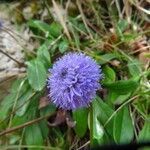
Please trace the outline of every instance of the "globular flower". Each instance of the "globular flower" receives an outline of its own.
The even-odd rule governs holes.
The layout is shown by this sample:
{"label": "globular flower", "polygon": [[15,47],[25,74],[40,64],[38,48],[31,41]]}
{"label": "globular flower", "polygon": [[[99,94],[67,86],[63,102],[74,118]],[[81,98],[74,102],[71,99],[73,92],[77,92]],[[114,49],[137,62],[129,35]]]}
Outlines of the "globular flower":
{"label": "globular flower", "polygon": [[82,53],[69,53],[58,59],[54,64],[51,70],[49,68],[50,76],[48,79],[47,85],[49,94],[48,95],[48,96],[55,105],[63,109],[68,110],[73,110],[77,108],[83,107],[87,107],[95,96],[96,96],[96,92],[101,86],[99,82],[99,81],[102,77],[101,70],[100,66],[91,58]]}

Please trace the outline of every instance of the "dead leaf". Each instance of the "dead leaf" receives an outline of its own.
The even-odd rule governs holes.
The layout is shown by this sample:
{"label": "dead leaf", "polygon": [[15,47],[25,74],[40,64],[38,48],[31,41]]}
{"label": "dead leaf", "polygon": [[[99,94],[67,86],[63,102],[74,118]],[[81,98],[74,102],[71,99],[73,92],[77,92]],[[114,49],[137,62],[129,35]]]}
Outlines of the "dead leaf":
{"label": "dead leaf", "polygon": [[72,128],[75,127],[76,123],[74,120],[73,122],[73,120],[70,115],[71,114],[67,114],[66,121],[66,125],[67,123],[68,127]]}
{"label": "dead leaf", "polygon": [[114,60],[110,61],[110,63],[111,65],[116,67],[120,67],[120,61],[116,60]]}
{"label": "dead leaf", "polygon": [[38,109],[39,108],[40,109],[47,106],[48,104],[49,106],[50,100],[49,102],[48,97],[44,96],[46,97],[41,97],[40,100]]}
{"label": "dead leaf", "polygon": [[48,125],[51,126],[57,126],[65,122],[66,122],[66,114],[67,112],[65,110],[59,109],[57,112],[56,116],[53,120],[48,122]]}

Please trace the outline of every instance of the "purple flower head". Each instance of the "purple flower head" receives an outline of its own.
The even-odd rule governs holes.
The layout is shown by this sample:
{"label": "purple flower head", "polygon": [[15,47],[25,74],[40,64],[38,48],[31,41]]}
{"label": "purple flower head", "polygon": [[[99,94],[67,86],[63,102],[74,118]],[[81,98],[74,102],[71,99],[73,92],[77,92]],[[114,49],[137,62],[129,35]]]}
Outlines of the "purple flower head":
{"label": "purple flower head", "polygon": [[79,108],[81,107],[88,106],[89,104],[95,96],[98,89],[101,88],[99,81],[102,77],[101,70],[100,68],[93,59],[88,56],[87,56],[82,53],[68,53],[58,60],[49,71],[51,74],[48,80],[47,86],[49,91],[49,97],[55,105],[61,108],[68,110]]}

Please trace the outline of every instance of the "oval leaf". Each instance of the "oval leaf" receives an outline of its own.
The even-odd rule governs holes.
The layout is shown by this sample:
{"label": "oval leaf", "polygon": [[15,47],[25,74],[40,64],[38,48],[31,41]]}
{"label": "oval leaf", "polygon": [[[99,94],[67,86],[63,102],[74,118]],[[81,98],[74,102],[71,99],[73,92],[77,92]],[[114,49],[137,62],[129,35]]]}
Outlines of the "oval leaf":
{"label": "oval leaf", "polygon": [[106,83],[115,81],[116,75],[114,70],[107,65],[106,66],[105,65],[103,69],[104,75],[104,81],[102,82]]}
{"label": "oval leaf", "polygon": [[43,62],[44,65],[47,70],[48,68],[49,67],[51,62],[50,55],[49,50],[48,52],[48,47],[46,43],[46,41],[44,44],[40,46],[37,52],[37,59],[38,59],[42,62]]}
{"label": "oval leaf", "polygon": [[38,124],[34,124],[25,128],[25,140],[27,145],[37,145],[38,146],[43,144],[43,139],[41,130]]}
{"label": "oval leaf", "polygon": [[65,41],[61,41],[59,45],[59,50],[61,53],[65,53],[63,52],[67,51],[69,45],[67,41],[63,40]]}
{"label": "oval leaf", "polygon": [[135,59],[133,59],[128,62],[128,67],[130,74],[134,77],[138,77],[141,73],[141,65],[139,61]]}
{"label": "oval leaf", "polygon": [[38,91],[42,90],[45,85],[47,76],[46,73],[46,71],[44,65],[42,64],[43,63],[37,60],[33,60],[29,62],[27,62],[27,67],[28,65],[27,70],[27,74],[29,82],[31,86],[34,90]]}
{"label": "oval leaf", "polygon": [[99,121],[103,126],[105,125],[105,128],[104,128],[111,136],[113,132],[113,130],[112,132],[113,120],[112,118],[109,122],[110,123],[104,124],[106,123],[111,115],[113,114],[114,110],[100,98],[97,96],[95,101],[93,101],[95,111],[95,115],[96,114]]}
{"label": "oval leaf", "polygon": [[97,62],[101,64],[101,65],[104,64],[117,57],[115,54],[111,53],[107,54],[101,55],[97,57]]}
{"label": "oval leaf", "polygon": [[106,88],[107,88],[112,91],[120,94],[126,94],[132,92],[137,89],[138,83],[136,81],[132,80],[119,80],[121,81],[117,81],[114,83],[106,83],[104,84]]}
{"label": "oval leaf", "polygon": [[146,121],[144,125],[142,130],[140,131],[139,136],[139,141],[143,142],[144,141],[145,142],[150,140],[150,122],[148,121]]}
{"label": "oval leaf", "polygon": [[73,112],[73,117],[74,121],[76,121],[75,131],[76,133],[79,137],[83,137],[85,134],[87,130],[87,126],[88,114],[88,110],[84,108],[81,108]]}
{"label": "oval leaf", "polygon": [[100,123],[98,119],[99,112],[98,111],[96,107],[95,108],[96,103],[94,101],[93,106],[93,115],[92,113],[93,117],[92,116],[93,120],[93,123],[92,121],[93,125],[92,124],[93,128],[93,139],[95,139],[99,140],[103,137],[104,133],[104,131],[101,124]]}
{"label": "oval leaf", "polygon": [[46,32],[50,32],[50,26],[46,23],[42,21],[38,20],[30,20],[28,23],[29,26],[35,28],[36,28],[46,33]]}
{"label": "oval leaf", "polygon": [[127,143],[131,142],[132,138],[133,140],[134,132],[132,122],[129,112],[128,108],[126,107],[125,107],[119,111],[116,115],[114,119],[114,123],[113,132],[114,140],[118,143]]}

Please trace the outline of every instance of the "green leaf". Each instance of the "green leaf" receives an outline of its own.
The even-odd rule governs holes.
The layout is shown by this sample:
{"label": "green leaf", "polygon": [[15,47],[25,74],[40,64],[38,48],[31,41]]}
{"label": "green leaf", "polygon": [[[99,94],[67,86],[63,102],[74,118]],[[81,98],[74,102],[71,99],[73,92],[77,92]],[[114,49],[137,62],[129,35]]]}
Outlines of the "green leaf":
{"label": "green leaf", "polygon": [[42,22],[44,21],[36,20],[30,20],[28,23],[29,26],[35,28],[36,28],[44,32],[45,33],[52,31],[50,29],[50,25],[47,25],[49,24]]}
{"label": "green leaf", "polygon": [[148,112],[147,108],[148,110],[148,106],[146,101],[144,97],[144,99],[140,97],[138,100],[139,101],[134,101],[134,103],[133,104],[138,113],[141,114],[145,119],[146,117]]}
{"label": "green leaf", "polygon": [[62,53],[66,52],[68,48],[69,45],[67,41],[65,40],[63,41],[61,41],[59,45],[59,51]]}
{"label": "green leaf", "polygon": [[50,66],[51,61],[50,56],[50,52],[49,54],[47,43],[45,42],[44,44],[40,46],[37,52],[37,59],[42,62],[43,62],[44,65],[46,69]]}
{"label": "green leaf", "polygon": [[62,26],[60,24],[53,22],[54,23],[50,24],[50,29],[49,27],[50,34],[54,37],[59,37],[57,36],[61,35],[62,30]]}
{"label": "green leaf", "polygon": [[[21,96],[21,95],[24,91],[24,89],[22,89],[23,84],[22,86],[21,83],[25,80],[21,79],[18,79],[20,80],[16,80],[13,84],[10,91],[10,94],[3,99],[3,100],[0,104],[0,109],[1,111],[0,116],[0,120],[2,120],[7,117],[9,111],[13,105],[15,100],[17,100],[15,99]],[[21,89],[20,88],[18,92],[18,90],[19,86]]]}
{"label": "green leaf", "polygon": [[29,99],[30,99],[32,94],[33,94],[33,91],[30,86],[27,80],[26,81],[22,87],[22,92],[23,90],[22,94],[18,97],[17,105],[16,106],[17,110],[16,111],[16,115],[21,116],[23,116],[26,111],[27,108],[30,102]]}
{"label": "green leaf", "polygon": [[38,60],[33,60],[29,62],[27,62],[27,67],[28,65],[27,70],[27,76],[30,84],[33,89],[37,91],[41,91],[45,85],[47,76],[46,73],[45,67],[44,67],[43,63]]}
{"label": "green leaf", "polygon": [[106,96],[106,101],[109,105],[110,104],[114,106],[115,105],[119,105],[123,103],[124,101],[128,100],[131,94],[131,92],[126,94],[122,95],[118,93],[114,92],[110,90],[108,93],[107,98]]}
{"label": "green leaf", "polygon": [[109,106],[114,107],[114,104],[113,104],[115,100],[116,100],[119,95],[119,94],[116,93],[112,91],[108,91],[108,93],[105,99],[106,102]]}
{"label": "green leaf", "polygon": [[37,116],[38,109],[39,103],[39,94],[34,95],[32,98],[31,98],[29,103],[24,114],[25,115],[19,116],[16,114],[13,119],[12,122],[12,126],[15,126],[20,125],[31,120],[35,119]]}
{"label": "green leaf", "polygon": [[32,94],[33,94],[32,91],[33,93],[32,89],[28,89],[27,92],[22,95],[18,100],[18,102],[16,108],[20,108],[21,109],[17,109],[16,114],[19,116],[23,116],[26,111],[27,108],[30,102],[29,100]]}
{"label": "green leaf", "polygon": [[10,137],[10,139],[9,143],[13,145],[14,144],[19,141],[21,137],[18,135],[14,135],[13,133]]}
{"label": "green leaf", "polygon": [[114,103],[112,104],[118,105],[122,104],[124,101],[128,100],[131,94],[132,93],[126,93],[128,94],[120,95],[118,94],[116,98],[114,99],[116,100],[111,101]]}
{"label": "green leaf", "polygon": [[91,113],[90,116],[90,120],[92,117],[92,125],[89,125],[93,127],[93,129],[92,127],[93,131],[91,131],[93,135],[92,136],[93,140],[96,139],[96,140],[100,140],[101,138],[101,141],[104,134],[104,131],[102,125],[98,119],[99,115],[99,111],[97,105],[97,101],[93,101],[92,106],[92,112],[89,113]]}
{"label": "green leaf", "polygon": [[0,116],[0,120],[2,120],[7,117],[7,115],[10,109],[11,108],[16,97],[16,93],[12,93],[10,94],[4,98],[0,105],[0,109],[1,111]]}
{"label": "green leaf", "polygon": [[18,91],[18,87],[22,84],[20,83],[24,82],[24,78],[22,79],[17,79],[17,80],[13,82],[10,93],[17,93]]}
{"label": "green leaf", "polygon": [[140,75],[142,70],[141,69],[140,65],[141,67],[141,65],[139,61],[135,59],[133,59],[128,62],[128,66],[130,74],[134,77],[136,77]]}
{"label": "green leaf", "polygon": [[113,129],[112,130],[113,123],[113,119],[111,119],[106,125],[106,123],[110,117],[114,112],[114,110],[107,104],[101,100],[102,99],[97,96],[96,99],[96,101],[94,101],[94,107],[96,108],[94,108],[97,112],[97,117],[101,124],[102,125],[104,126],[105,125],[104,129],[105,131],[105,135],[106,133],[108,137],[112,139]]}
{"label": "green leaf", "polygon": [[120,40],[124,40],[125,39],[123,33],[128,26],[128,22],[125,20],[120,20],[117,25],[116,29],[117,35],[122,39]]}
{"label": "green leaf", "polygon": [[102,64],[100,65],[104,64],[117,57],[115,54],[111,53],[109,54],[107,54],[101,55],[96,58],[98,63]]}
{"label": "green leaf", "polygon": [[73,28],[74,27],[75,32],[77,32],[81,31],[85,33],[87,33],[87,30],[84,24],[84,23],[79,22],[77,19],[73,18],[70,17],[71,18],[69,18],[71,23],[72,23]]}
{"label": "green leaf", "polygon": [[103,67],[104,79],[104,81],[102,82],[106,83],[115,81],[116,75],[114,70],[107,65]]}
{"label": "green leaf", "polygon": [[146,120],[142,129],[139,133],[139,139],[137,139],[141,142],[145,142],[150,140],[150,122],[148,119],[147,122]]}
{"label": "green leaf", "polygon": [[56,112],[56,107],[52,104],[49,104],[49,105],[45,107],[40,110],[40,115],[42,116],[51,115],[49,114],[54,114],[55,110]]}
{"label": "green leaf", "polygon": [[35,124],[31,125],[25,128],[25,141],[27,145],[36,145],[39,146],[37,145],[41,146],[42,145],[44,141],[43,142],[43,138],[41,130],[39,126],[39,124]]}
{"label": "green leaf", "polygon": [[94,123],[95,125],[93,127],[93,138],[98,140],[102,138],[104,133],[103,128],[97,118],[94,119]]}
{"label": "green leaf", "polygon": [[48,135],[49,131],[48,124],[47,125],[47,120],[42,120],[39,124],[43,138],[44,139],[46,139]]}
{"label": "green leaf", "polygon": [[73,118],[75,122],[76,120],[76,124],[75,128],[74,128],[77,135],[82,138],[85,134],[87,130],[87,125],[88,111],[86,108],[79,108],[81,109],[77,109],[76,111],[73,111]]}
{"label": "green leaf", "polygon": [[27,121],[29,120],[27,119],[25,115],[24,117],[24,115],[20,117],[20,116],[15,115],[12,120],[12,127],[13,127],[23,124]]}
{"label": "green leaf", "polygon": [[129,24],[128,24],[127,20],[122,19],[121,21],[120,19],[117,25],[117,26],[122,33],[126,28],[127,28]]}
{"label": "green leaf", "polygon": [[105,83],[104,86],[108,89],[116,93],[124,95],[125,94],[135,91],[138,86],[138,82],[135,81],[131,79],[129,80],[123,80],[117,81],[114,83]]}
{"label": "green leaf", "polygon": [[39,110],[38,109],[39,103],[39,99],[41,95],[41,93],[39,93],[35,95],[31,98],[30,103],[28,106],[28,107],[25,114],[24,115],[27,119],[27,121],[29,121],[34,119],[39,116],[37,116]]}
{"label": "green leaf", "polygon": [[131,32],[129,33],[124,33],[123,38],[124,38],[124,42],[129,42],[133,40],[137,37],[137,34],[135,34]]}
{"label": "green leaf", "polygon": [[129,112],[128,107],[125,107],[121,109],[116,115],[114,119],[113,133],[114,139],[116,143],[130,143],[132,140],[134,136],[134,131],[131,118]]}
{"label": "green leaf", "polygon": [[54,22],[50,24],[50,25],[42,21],[38,20],[31,20],[28,22],[28,26],[34,28],[35,28],[45,33],[46,34],[50,35],[54,38],[59,37],[57,36],[61,35],[62,31],[62,26],[59,24]]}
{"label": "green leaf", "polygon": [[104,125],[108,119],[112,114],[114,111],[111,107],[101,100],[102,99],[97,96],[95,101],[94,102],[94,106],[97,111],[98,117],[101,123]]}
{"label": "green leaf", "polygon": [[92,103],[92,112],[90,109],[90,119],[91,121],[89,126],[90,128],[91,135],[93,139],[95,141],[90,141],[94,144],[97,142],[94,139],[95,138],[99,141],[97,141],[100,145],[101,143],[105,143],[109,140],[111,140],[112,142],[113,136],[112,138],[113,132],[113,128],[112,130],[113,123],[113,119],[111,119],[109,123],[105,124],[111,115],[113,114],[114,110],[110,108],[110,106],[105,103],[98,97],[96,97],[96,98]]}
{"label": "green leaf", "polygon": [[53,57],[54,53],[58,50],[58,44],[53,44],[50,49],[50,51]]}

